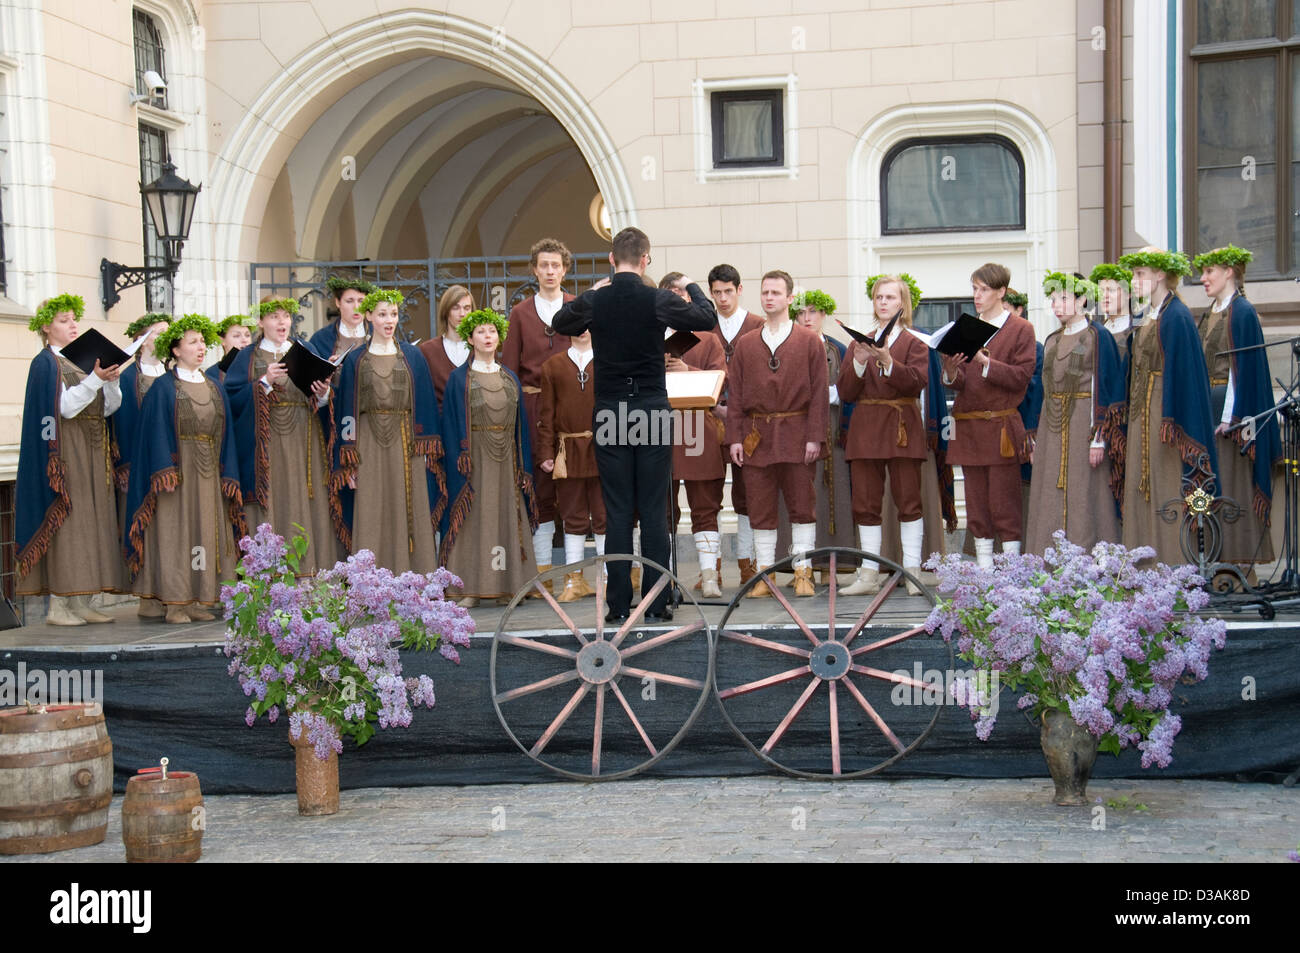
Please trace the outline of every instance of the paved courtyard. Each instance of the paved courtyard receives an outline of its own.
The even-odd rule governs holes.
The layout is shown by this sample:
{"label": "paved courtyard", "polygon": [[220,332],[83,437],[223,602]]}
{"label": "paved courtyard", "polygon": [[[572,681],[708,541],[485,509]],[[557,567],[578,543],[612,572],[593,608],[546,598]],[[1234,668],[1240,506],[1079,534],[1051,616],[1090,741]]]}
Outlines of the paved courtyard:
{"label": "paved courtyard", "polygon": [[[921,780],[824,783],[774,778],[630,780],[599,785],[569,783],[344,791],[339,814],[322,818],[299,818],[294,796],[226,796],[206,798],[205,862],[343,861],[785,861],[1056,862],[1279,862],[1300,843],[1300,789],[1275,785],[1166,780],[1093,782],[1089,794],[1103,802],[1075,808],[1054,807],[1049,780]],[[8,861],[118,862],[123,860],[120,795],[114,799],[106,841],[98,846]]]}

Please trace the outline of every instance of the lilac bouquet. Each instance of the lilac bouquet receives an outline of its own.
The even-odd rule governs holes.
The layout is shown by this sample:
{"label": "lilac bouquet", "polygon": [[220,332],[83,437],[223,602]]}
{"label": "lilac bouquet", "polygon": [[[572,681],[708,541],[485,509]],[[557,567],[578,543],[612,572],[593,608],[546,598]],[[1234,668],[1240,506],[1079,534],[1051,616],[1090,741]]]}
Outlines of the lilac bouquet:
{"label": "lilac bouquet", "polygon": [[[1137,564],[1156,555],[1150,547],[1131,549],[1103,541],[1087,552],[1057,532],[1044,556],[1000,554],[989,571],[954,554],[926,563],[939,574],[939,592],[952,594],[940,600],[924,624],[928,632],[938,630],[947,642],[956,637],[960,657],[992,680],[1024,693],[1017,703],[1019,709],[1031,708],[1037,720],[1050,708],[1066,713],[1099,740],[1099,750],[1116,753],[1134,743],[1142,752],[1141,765],[1167,767],[1182,720],[1169,712],[1174,684],[1205,680],[1211,649],[1225,647],[1225,622],[1194,616],[1210,602],[1202,580],[1191,566],[1138,569]],[[957,703],[970,709],[978,737],[986,741],[995,723],[995,709],[982,691],[965,684],[953,687]]]}
{"label": "lilac bouquet", "polygon": [[407,572],[394,576],[389,570],[376,567],[373,554],[366,549],[311,577],[300,579],[295,575],[308,541],[299,533],[288,543],[265,523],[239,543],[244,554],[237,569],[237,580],[221,589],[227,627],[225,653],[231,660],[228,670],[251,700],[244,719],[249,726],[262,714],[274,724],[283,709],[289,716],[291,737],[298,739],[305,730],[320,760],[342,751],[343,734],[362,745],[380,728],[410,725],[413,707],[435,705],[434,686],[428,675],[403,679],[399,650],[437,650],[448,660],[459,663],[457,646],[468,647],[475,625],[468,612],[443,596],[449,586],[460,587],[461,581],[443,567],[430,574]]}

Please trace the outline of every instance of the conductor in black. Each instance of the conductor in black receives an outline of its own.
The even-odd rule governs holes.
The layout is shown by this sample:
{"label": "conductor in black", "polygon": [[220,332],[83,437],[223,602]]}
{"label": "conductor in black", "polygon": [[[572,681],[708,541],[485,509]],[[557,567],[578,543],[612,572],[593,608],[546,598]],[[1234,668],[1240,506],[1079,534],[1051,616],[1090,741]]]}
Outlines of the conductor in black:
{"label": "conductor in black", "polygon": [[[607,517],[606,551],[611,554],[631,554],[634,518],[640,515],[642,556],[666,567],[669,561],[668,493],[671,482],[672,444],[671,412],[666,392],[664,350],[665,328],[706,332],[717,322],[712,302],[694,282],[687,285],[690,303],[670,291],[647,286],[642,277],[651,260],[649,239],[643,231],[629,226],[614,236],[610,260],[615,273],[565,305],[552,321],[556,332],[573,336],[590,328],[593,352],[595,399],[593,425],[595,452]],[[631,600],[630,562],[611,562],[608,582],[609,622],[622,622],[629,616]],[[647,609],[647,622],[668,621],[672,616],[666,588]],[[642,574],[642,593],[650,592],[660,574],[646,565]]]}

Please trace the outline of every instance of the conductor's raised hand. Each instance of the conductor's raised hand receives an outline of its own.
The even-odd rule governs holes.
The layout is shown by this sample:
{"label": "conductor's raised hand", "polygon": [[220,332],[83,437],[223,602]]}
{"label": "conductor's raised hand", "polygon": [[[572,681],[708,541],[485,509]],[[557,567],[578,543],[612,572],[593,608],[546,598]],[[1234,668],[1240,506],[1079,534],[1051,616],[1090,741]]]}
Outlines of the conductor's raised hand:
{"label": "conductor's raised hand", "polygon": [[734,443],[730,445],[730,459],[735,465],[743,467],[744,463],[744,456],[743,445],[740,443]]}
{"label": "conductor's raised hand", "polygon": [[607,286],[611,283],[611,279],[607,276],[602,278],[592,285],[590,290],[597,290]]}
{"label": "conductor's raised hand", "polygon": [[120,365],[113,365],[107,368],[102,367],[97,358],[92,371],[101,381],[108,382],[115,381],[119,378],[120,372]]}

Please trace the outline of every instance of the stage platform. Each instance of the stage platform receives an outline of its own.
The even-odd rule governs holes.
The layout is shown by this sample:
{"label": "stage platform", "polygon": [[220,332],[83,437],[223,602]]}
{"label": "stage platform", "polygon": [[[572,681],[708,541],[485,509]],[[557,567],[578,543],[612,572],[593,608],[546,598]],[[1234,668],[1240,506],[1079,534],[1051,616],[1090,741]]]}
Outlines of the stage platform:
{"label": "stage platform", "polygon": [[[226,672],[222,621],[177,626],[141,621],[130,604],[110,611],[117,623],[70,628],[37,625],[0,632],[0,671],[78,671],[101,677],[106,720],[113,740],[117,790],[135,770],[169,756],[173,768],[196,771],[207,793],[280,793],[293,791],[293,754],[287,740],[287,720],[244,726],[244,694]],[[1141,769],[1138,751],[1098,758],[1094,778],[1238,778],[1278,782],[1300,765],[1300,624],[1284,619],[1267,624],[1252,613],[1230,618],[1228,648],[1211,659],[1209,681],[1179,690],[1173,710],[1184,719],[1169,770]],[[505,609],[491,604],[471,610],[479,631],[459,666],[414,652],[404,656],[405,675],[430,674],[439,704],[416,712],[411,728],[379,731],[362,749],[346,745],[340,764],[344,788],[550,781],[559,778],[518,749],[499,723],[490,685],[491,640]],[[929,737],[875,778],[930,777],[1010,778],[1046,776],[1036,726],[1014,708],[1014,696],[1004,690],[998,724],[989,742],[979,742],[965,710],[942,706]],[[735,736],[711,694],[678,747],[646,772],[649,777],[775,774]],[[775,753],[784,765],[828,772],[828,709],[822,693],[798,716]],[[620,678],[629,703],[657,741],[688,721],[698,692],[663,685],[647,700],[641,681]],[[742,600],[726,628],[794,645],[808,644],[779,602]],[[727,712],[759,742],[796,700],[802,680],[783,692],[753,693]],[[572,683],[503,707],[513,729],[531,745],[572,693]],[[949,668],[947,646],[936,636],[909,640],[873,656],[872,664],[885,671]],[[928,615],[928,599],[890,594],[861,638],[874,641],[913,628]],[[735,643],[722,642],[718,650],[719,683],[734,685],[789,669],[792,659],[735,654]],[[548,604],[534,599],[515,609],[509,630],[558,645],[576,645]],[[935,714],[934,707],[892,697],[885,682],[871,701],[903,738],[916,737]],[[593,718],[588,698],[547,750],[576,767],[590,756]],[[515,651],[498,665],[498,690],[548,677],[568,664],[549,656]],[[621,711],[606,718],[604,772],[645,759],[645,752]],[[847,771],[850,749],[891,754],[862,710],[840,701]],[[682,641],[656,669],[704,677],[708,654],[702,638]],[[825,633],[825,597],[798,600],[784,592],[813,628]],[[839,597],[835,614],[841,627],[861,616],[871,597]],[[649,640],[673,626],[639,627],[629,638]],[[592,616],[593,599],[565,605],[580,619]],[[735,563],[724,565],[724,595],[735,594]],[[703,617],[716,629],[726,607],[706,605]],[[679,609],[674,626],[699,618],[688,604]],[[682,567],[681,579],[694,582],[694,567]]]}

